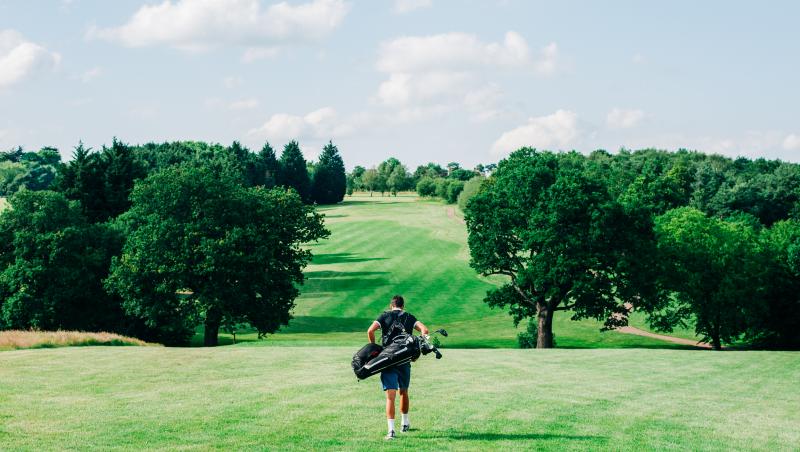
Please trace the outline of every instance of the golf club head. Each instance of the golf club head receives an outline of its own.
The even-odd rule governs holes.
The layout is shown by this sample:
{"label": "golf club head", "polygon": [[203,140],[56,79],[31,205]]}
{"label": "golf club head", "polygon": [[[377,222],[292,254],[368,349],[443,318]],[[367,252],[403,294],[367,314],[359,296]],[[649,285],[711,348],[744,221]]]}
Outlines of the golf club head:
{"label": "golf club head", "polygon": [[440,359],[442,358],[442,354],[437,350],[439,349],[435,350],[434,351],[436,359]]}
{"label": "golf club head", "polygon": [[436,332],[440,334],[444,337],[448,337],[448,334],[446,330],[444,329],[440,329],[436,331]]}

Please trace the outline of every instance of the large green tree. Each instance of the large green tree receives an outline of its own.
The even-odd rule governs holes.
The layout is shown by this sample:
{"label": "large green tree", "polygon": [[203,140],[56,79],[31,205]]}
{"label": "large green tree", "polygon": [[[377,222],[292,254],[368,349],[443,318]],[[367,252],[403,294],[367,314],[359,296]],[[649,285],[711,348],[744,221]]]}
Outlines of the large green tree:
{"label": "large green tree", "polygon": [[763,265],[760,255],[757,237],[750,221],[726,221],[718,218],[708,217],[700,211],[689,206],[671,210],[655,219],[655,229],[659,253],[658,257],[663,263],[661,276],[667,289],[673,293],[673,302],[661,312],[656,313],[656,325],[664,327],[689,318],[694,318],[696,332],[712,343],[714,349],[720,350],[723,343],[737,339],[746,331],[749,320],[748,315],[759,302]]}
{"label": "large green tree", "polygon": [[323,149],[315,169],[312,187],[312,197],[315,202],[319,204],[334,204],[342,201],[346,192],[347,184],[345,166],[336,146],[330,141]]}
{"label": "large green tree", "polygon": [[117,300],[107,295],[103,289],[102,280],[106,277],[112,254],[118,253],[122,243],[122,237],[104,224],[90,225],[76,201],[69,201],[60,193],[49,191],[35,192],[24,190],[9,199],[11,207],[0,214],[0,327],[23,329],[33,328],[51,330],[64,329],[98,331],[120,331],[122,324],[122,312]]}
{"label": "large green tree", "polygon": [[295,189],[298,193],[303,201],[307,203],[311,203],[311,184],[308,172],[307,163],[303,156],[302,152],[297,141],[292,140],[285,146],[280,159],[280,167],[278,185]]}
{"label": "large green tree", "polygon": [[585,157],[576,153],[556,154],[524,148],[513,153],[499,164],[497,169],[468,203],[465,214],[471,258],[471,266],[484,275],[501,275],[509,278],[504,285],[488,293],[485,301],[491,306],[507,306],[516,323],[525,318],[535,318],[538,323],[537,349],[553,347],[553,317],[556,310],[573,311],[573,319],[588,318],[606,319],[618,312],[635,292],[618,289],[618,285],[628,281],[627,273],[634,270],[636,262],[626,261],[623,266],[621,257],[630,251],[630,242],[618,239],[626,237],[628,228],[636,228],[638,223],[629,221],[623,209],[611,195],[602,178],[586,170]]}
{"label": "large green tree", "polygon": [[201,319],[205,326],[205,345],[216,346],[219,327],[248,321],[261,334],[272,333],[290,320],[298,285],[303,282],[302,268],[310,261],[311,253],[303,244],[327,236],[321,217],[293,191],[243,186],[239,175],[233,167],[183,165],[164,169],[138,183],[131,196],[132,208],[118,220],[125,228],[127,239],[120,258],[114,259],[107,287],[124,298],[123,306],[127,313],[145,320],[148,326],[165,332],[175,342],[185,342],[192,333],[195,323]]}
{"label": "large green tree", "polygon": [[765,277],[761,287],[764,302],[755,305],[754,314],[748,317],[748,337],[756,345],[777,348],[800,349],[800,220],[784,220],[762,230],[760,237],[765,263],[764,273]]}

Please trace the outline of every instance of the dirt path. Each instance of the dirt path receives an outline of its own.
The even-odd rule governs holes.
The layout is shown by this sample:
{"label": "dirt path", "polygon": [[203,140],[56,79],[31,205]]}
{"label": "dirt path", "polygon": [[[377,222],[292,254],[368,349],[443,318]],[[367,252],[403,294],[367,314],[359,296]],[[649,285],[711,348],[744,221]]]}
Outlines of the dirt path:
{"label": "dirt path", "polygon": [[457,216],[456,217],[455,208],[453,207],[449,207],[445,210],[447,211],[447,216],[450,218],[454,219],[462,224],[466,224],[464,219]]}
{"label": "dirt path", "polygon": [[710,343],[700,342],[693,340],[658,334],[652,333],[630,326],[626,326],[615,329],[615,330],[626,334],[630,334],[657,339],[677,344],[692,346],[700,348],[711,349],[712,347]]}

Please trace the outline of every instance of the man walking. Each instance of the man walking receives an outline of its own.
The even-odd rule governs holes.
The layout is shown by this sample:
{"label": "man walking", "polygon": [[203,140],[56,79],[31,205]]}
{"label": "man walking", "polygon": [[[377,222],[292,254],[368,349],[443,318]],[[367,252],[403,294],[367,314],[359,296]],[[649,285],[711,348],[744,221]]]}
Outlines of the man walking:
{"label": "man walking", "polygon": [[[410,384],[411,370],[411,363],[401,365],[387,369],[381,372],[381,380],[383,389],[386,395],[386,412],[388,427],[387,440],[395,439],[395,400],[398,390],[400,394],[400,408],[402,419],[402,432],[408,432],[410,428],[409,417],[409,400],[408,389]],[[367,332],[370,343],[375,343],[375,331],[380,328],[382,332],[382,345],[385,347],[399,335],[404,333],[413,334],[414,328],[422,334],[428,334],[428,328],[413,315],[404,310],[404,300],[402,296],[396,295],[391,299],[390,310],[384,312],[372,323]]]}

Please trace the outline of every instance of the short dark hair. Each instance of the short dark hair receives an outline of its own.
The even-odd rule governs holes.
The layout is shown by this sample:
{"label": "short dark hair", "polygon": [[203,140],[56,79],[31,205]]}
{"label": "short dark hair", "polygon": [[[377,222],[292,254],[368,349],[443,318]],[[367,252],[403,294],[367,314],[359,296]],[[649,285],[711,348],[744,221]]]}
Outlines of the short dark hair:
{"label": "short dark hair", "polygon": [[392,307],[403,308],[404,306],[404,298],[400,295],[394,295],[391,300],[391,305]]}

